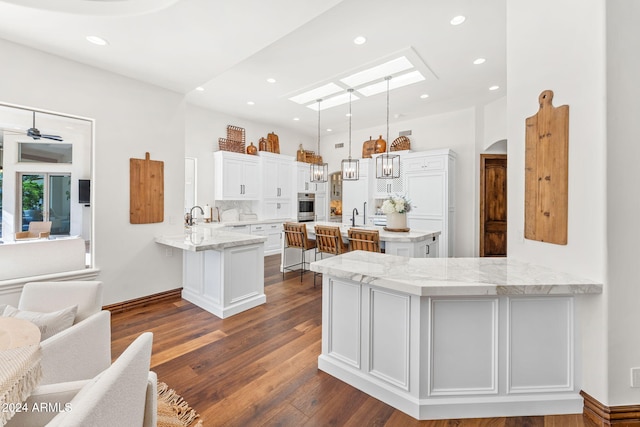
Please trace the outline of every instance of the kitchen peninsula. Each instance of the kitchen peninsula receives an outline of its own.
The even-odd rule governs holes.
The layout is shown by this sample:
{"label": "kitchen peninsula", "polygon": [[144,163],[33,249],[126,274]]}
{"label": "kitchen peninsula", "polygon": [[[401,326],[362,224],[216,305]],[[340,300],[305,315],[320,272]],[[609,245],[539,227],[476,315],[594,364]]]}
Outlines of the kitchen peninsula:
{"label": "kitchen peninsula", "polygon": [[602,292],[602,284],[545,268],[506,258],[412,258],[357,251],[311,263],[311,271],[323,273],[322,350],[317,363],[320,369],[418,419],[467,418],[582,413],[580,366],[581,360],[579,307],[582,300]]}
{"label": "kitchen peninsula", "polygon": [[190,227],[181,235],[156,237],[155,242],[183,250],[183,284],[182,297],[221,318],[225,318],[265,303],[266,299],[264,291],[264,242],[268,240],[266,236],[231,232],[218,225],[209,226],[208,225]]}

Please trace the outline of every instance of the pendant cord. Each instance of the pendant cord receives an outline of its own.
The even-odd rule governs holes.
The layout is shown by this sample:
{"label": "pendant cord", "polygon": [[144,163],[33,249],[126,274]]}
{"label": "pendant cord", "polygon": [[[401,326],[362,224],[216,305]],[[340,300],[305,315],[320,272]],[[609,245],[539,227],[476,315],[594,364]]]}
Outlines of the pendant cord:
{"label": "pendant cord", "polygon": [[[323,99],[319,99],[317,100],[318,104],[318,137],[317,141],[318,149],[318,156],[320,156],[320,104],[322,100]],[[319,162],[319,157],[318,159],[318,164]]]}
{"label": "pendant cord", "polygon": [[352,96],[353,89],[349,88],[351,89],[348,89],[349,95],[349,160],[351,160],[351,155],[352,125],[352,112],[351,108]]}
{"label": "pendant cord", "polygon": [[386,76],[385,79],[387,83],[387,101],[386,122],[386,136],[387,142],[386,146],[387,150],[387,155],[389,155],[389,148],[390,144],[389,139],[389,84],[391,77],[392,76]]}

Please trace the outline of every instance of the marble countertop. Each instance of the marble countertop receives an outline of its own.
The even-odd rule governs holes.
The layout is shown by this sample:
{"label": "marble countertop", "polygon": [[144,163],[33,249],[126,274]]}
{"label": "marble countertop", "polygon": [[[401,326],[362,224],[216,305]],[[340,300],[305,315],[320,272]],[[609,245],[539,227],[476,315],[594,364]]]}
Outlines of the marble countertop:
{"label": "marble countertop", "polygon": [[494,295],[544,295],[597,294],[602,293],[602,284],[594,281],[521,261],[507,258],[409,258],[370,252],[355,251],[311,263],[311,270],[339,278],[377,286],[418,296],[471,296]]}
{"label": "marble countertop", "polygon": [[240,246],[263,243],[267,240],[267,236],[253,235],[227,231],[221,226],[216,227],[205,225],[192,227],[180,235],[165,236],[163,235],[155,238],[155,242],[165,245],[188,251],[222,250],[226,248]]}
{"label": "marble countertop", "polygon": [[[381,241],[386,242],[411,243],[426,240],[440,235],[441,231],[421,230],[414,230],[412,229],[408,232],[392,232],[384,230],[384,227],[380,226],[366,225],[368,226],[356,226],[355,228],[378,230]],[[349,228],[352,228],[351,225],[342,224],[338,224],[334,222],[307,222],[306,224],[308,234],[313,235],[315,225],[334,226],[339,226],[341,230],[341,234],[345,237],[347,237]]]}

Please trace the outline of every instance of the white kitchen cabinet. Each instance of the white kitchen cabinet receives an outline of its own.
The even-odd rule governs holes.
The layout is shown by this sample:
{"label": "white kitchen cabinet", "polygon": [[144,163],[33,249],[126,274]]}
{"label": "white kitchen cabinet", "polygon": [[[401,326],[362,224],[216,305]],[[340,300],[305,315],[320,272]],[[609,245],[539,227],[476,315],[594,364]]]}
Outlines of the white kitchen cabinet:
{"label": "white kitchen cabinet", "polygon": [[302,162],[296,162],[296,169],[297,175],[296,184],[297,184],[296,188],[298,193],[307,193],[326,192],[327,188],[327,182],[319,183],[311,182],[310,171],[310,164]]}
{"label": "white kitchen cabinet", "polygon": [[264,245],[264,255],[266,256],[280,253],[282,234],[282,221],[277,223],[273,223],[257,224],[251,225],[251,235],[262,235],[267,237],[267,240]]}
{"label": "white kitchen cabinet", "polygon": [[214,188],[216,200],[258,200],[260,197],[260,159],[256,156],[224,151],[214,152],[215,184]]}
{"label": "white kitchen cabinet", "polygon": [[295,217],[295,212],[293,212],[293,202],[290,200],[266,200],[262,202],[262,211],[263,213],[262,218],[266,220],[271,219],[280,219],[291,218]]}
{"label": "white kitchen cabinet", "polygon": [[267,152],[260,152],[260,157],[262,161],[263,199],[293,199],[293,168],[294,162],[293,157]]}
{"label": "white kitchen cabinet", "polygon": [[246,234],[251,234],[251,226],[248,224],[244,224],[240,225],[229,225],[225,226],[225,230],[232,232],[234,232]]}
{"label": "white kitchen cabinet", "polygon": [[[360,159],[359,163],[360,175],[359,179],[354,181],[343,180],[342,185],[342,222],[345,224],[351,224],[354,208],[359,212],[355,216],[355,225],[365,225],[365,219],[367,223],[372,224],[372,213],[375,209],[373,197],[373,183],[375,176],[370,176],[370,171],[372,162],[371,159]],[[366,204],[366,214],[365,211],[365,202]]]}
{"label": "white kitchen cabinet", "polygon": [[327,195],[326,191],[317,191],[315,198],[315,221],[328,221],[328,208]]}
{"label": "white kitchen cabinet", "polygon": [[441,231],[438,250],[439,254],[444,257],[454,257],[454,230],[455,208],[454,188],[455,166],[455,154],[450,150],[445,150],[434,150],[409,154],[403,158],[405,166],[405,192],[411,201],[411,210],[407,215],[407,225],[412,229]]}

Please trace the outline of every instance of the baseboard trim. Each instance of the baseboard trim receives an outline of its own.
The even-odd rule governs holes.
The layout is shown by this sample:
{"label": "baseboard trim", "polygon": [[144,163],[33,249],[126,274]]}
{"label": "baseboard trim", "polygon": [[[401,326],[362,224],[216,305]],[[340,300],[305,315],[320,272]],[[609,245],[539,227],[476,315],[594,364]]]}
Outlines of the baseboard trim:
{"label": "baseboard trim", "polygon": [[148,305],[160,302],[165,302],[177,299],[181,299],[182,288],[175,289],[134,299],[104,306],[103,309],[113,312],[121,312]]}
{"label": "baseboard trim", "polygon": [[604,405],[584,391],[579,392],[584,400],[583,415],[599,427],[618,426],[616,427],[640,426],[640,405],[633,405],[615,406],[609,407]]}

